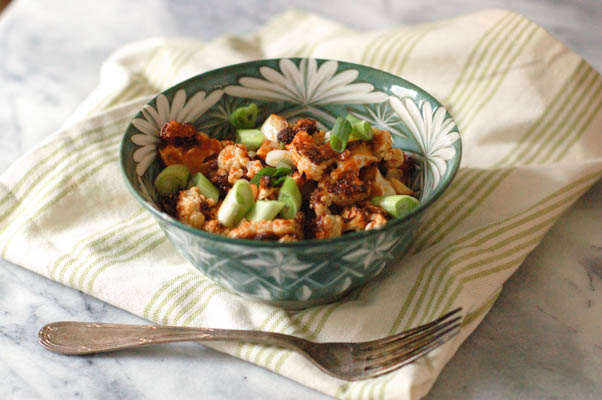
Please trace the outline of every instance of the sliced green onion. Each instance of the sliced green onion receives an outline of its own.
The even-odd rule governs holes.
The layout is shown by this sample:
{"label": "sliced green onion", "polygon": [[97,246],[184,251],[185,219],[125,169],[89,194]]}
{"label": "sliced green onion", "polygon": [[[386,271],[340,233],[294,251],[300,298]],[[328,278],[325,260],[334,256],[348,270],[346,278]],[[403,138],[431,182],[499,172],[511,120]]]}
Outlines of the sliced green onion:
{"label": "sliced green onion", "polygon": [[155,179],[154,184],[159,194],[163,195],[174,194],[180,189],[186,187],[190,175],[187,166],[180,164],[173,164],[162,170]]}
{"label": "sliced green onion", "polygon": [[283,167],[285,168],[277,168],[273,175],[272,174],[271,183],[274,186],[278,186],[282,185],[288,175],[292,174],[292,169],[287,167]]}
{"label": "sliced green onion", "polygon": [[372,125],[366,121],[362,121],[352,125],[352,131],[351,136],[358,139],[363,140],[368,140],[366,141],[372,140],[373,136]]}
{"label": "sliced green onion", "polygon": [[255,151],[261,146],[265,139],[264,135],[260,130],[256,129],[236,129],[236,135],[237,143],[240,143],[246,146],[248,150]]}
{"label": "sliced green onion", "polygon": [[265,159],[265,163],[273,167],[277,167],[280,162],[284,160],[288,161],[292,166],[294,165],[290,151],[279,149],[269,151],[266,155]]}
{"label": "sliced green onion", "polygon": [[217,202],[219,199],[219,191],[212,183],[209,179],[204,176],[201,172],[196,172],[198,173],[193,174],[188,185],[188,188],[194,187],[198,188],[200,193],[204,195],[205,197],[213,199]]}
{"label": "sliced green onion", "polygon": [[348,115],[344,118],[347,120],[353,125],[354,124],[362,121],[361,119],[351,114],[346,114]]}
{"label": "sliced green onion", "polygon": [[330,137],[330,147],[335,151],[341,153],[345,150],[349,136],[352,130],[352,127],[348,120],[346,120],[341,117],[337,117],[335,124],[331,132]]}
{"label": "sliced green onion", "polygon": [[373,136],[372,127],[368,121],[362,120],[354,116],[355,115],[348,114],[345,119],[351,123],[352,129],[350,136],[362,140],[372,140]]}
{"label": "sliced green onion", "polygon": [[415,198],[411,196],[407,195],[393,195],[391,196],[380,196],[372,198],[372,203],[381,207],[391,215],[396,218],[402,217],[410,213],[413,209],[419,205],[419,201]]}
{"label": "sliced green onion", "polygon": [[292,169],[287,167],[283,167],[281,168],[277,168],[274,173],[273,172],[272,178],[275,178],[284,177],[292,173]]}
{"label": "sliced green onion", "polygon": [[268,221],[274,219],[282,209],[284,207],[284,203],[280,201],[274,200],[261,200],[256,202],[250,212],[244,217],[251,221],[257,221],[264,220]]}
{"label": "sliced green onion", "polygon": [[278,200],[284,203],[284,206],[280,213],[281,216],[286,219],[290,219],[294,218],[297,212],[301,206],[301,200],[302,200],[300,191],[295,180],[290,177],[286,177],[282,186],[280,189],[279,194]]}
{"label": "sliced green onion", "polygon": [[258,108],[256,104],[253,103],[246,107],[239,107],[233,111],[229,118],[232,125],[237,129],[243,129],[254,128],[257,120],[258,114]]}
{"label": "sliced green onion", "polygon": [[230,228],[235,227],[249,211],[252,207],[254,203],[254,195],[249,182],[243,179],[239,179],[234,184],[227,194],[218,211],[218,221],[223,225]]}
{"label": "sliced green onion", "polygon": [[260,169],[255,176],[251,179],[250,183],[255,184],[259,184],[262,177],[265,176],[271,176],[276,172],[276,168],[270,167],[265,167],[261,169]]}
{"label": "sliced green onion", "polygon": [[294,169],[295,167],[294,163],[289,159],[287,158],[283,158],[276,164],[276,168],[279,169],[283,168]]}
{"label": "sliced green onion", "polygon": [[292,169],[287,167],[277,168],[269,167],[265,167],[260,170],[257,173],[251,180],[250,183],[258,185],[262,177],[267,176],[271,176],[271,185],[278,186],[283,183],[284,178],[292,173]]}
{"label": "sliced green onion", "polygon": [[271,182],[272,186],[276,187],[281,186],[284,182],[286,178],[286,176],[282,176],[284,177],[274,178],[272,178]]}

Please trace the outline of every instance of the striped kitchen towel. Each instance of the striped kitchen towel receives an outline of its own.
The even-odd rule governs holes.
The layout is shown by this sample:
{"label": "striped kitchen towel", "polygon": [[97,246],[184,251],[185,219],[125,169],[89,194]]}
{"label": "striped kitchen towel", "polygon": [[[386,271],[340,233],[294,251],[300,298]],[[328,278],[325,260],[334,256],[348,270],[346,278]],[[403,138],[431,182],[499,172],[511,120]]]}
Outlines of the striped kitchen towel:
{"label": "striped kitchen towel", "polygon": [[[289,10],[255,34],[245,37],[222,37],[211,42],[155,39],[129,45],[116,52],[103,66],[99,85],[61,130],[10,167],[0,178],[0,256],[31,270],[161,324],[267,330],[289,333],[319,341],[359,341],[391,334],[424,323],[454,307],[462,306],[466,312],[460,336],[414,364],[376,379],[349,383],[325,375],[296,353],[274,347],[244,344],[210,344],[215,348],[257,364],[336,397],[348,399],[415,399],[425,395],[448,360],[491,308],[506,281],[564,211],[602,175],[602,78],[589,65],[535,24],[512,12],[493,10],[430,24],[359,33],[318,16]],[[457,120],[464,147],[461,169],[452,185],[424,217],[424,226],[411,245],[408,255],[345,301],[293,313],[243,300],[209,281],[175,251],[150,215],[128,194],[118,167],[119,140],[132,117],[153,95],[186,78],[223,65],[256,59],[293,56],[337,59],[365,64],[397,74],[437,96]]]}

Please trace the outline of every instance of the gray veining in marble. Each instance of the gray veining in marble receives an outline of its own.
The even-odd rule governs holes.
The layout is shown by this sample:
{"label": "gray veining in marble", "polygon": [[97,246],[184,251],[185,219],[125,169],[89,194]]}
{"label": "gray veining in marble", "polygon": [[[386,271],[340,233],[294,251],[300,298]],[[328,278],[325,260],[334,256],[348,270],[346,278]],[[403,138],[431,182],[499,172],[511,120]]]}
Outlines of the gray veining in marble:
{"label": "gray veining in marble", "polygon": [[[528,0],[396,1],[294,0],[227,2],[223,0],[187,1],[148,0],[143,3],[108,0],[101,2],[66,0],[47,2],[16,0],[0,17],[0,171],[4,171],[12,161],[56,130],[96,84],[101,63],[112,51],[123,44],[153,36],[182,36],[209,40],[224,33],[249,34],[290,5],[333,18],[359,30],[388,27],[447,18],[484,8],[501,7],[520,12],[541,25],[595,66],[602,70],[602,4],[598,0],[544,1]],[[602,399],[602,229],[602,183],[598,183],[563,217],[510,280],[489,315],[448,364],[427,398],[432,399]],[[107,399],[205,398],[218,399],[322,399],[326,396],[258,367],[195,344],[176,344],[100,356],[68,357],[52,354],[39,347],[34,336],[41,325],[54,320],[87,320],[138,323],[145,321],[79,292],[0,260],[0,399],[102,398]]]}

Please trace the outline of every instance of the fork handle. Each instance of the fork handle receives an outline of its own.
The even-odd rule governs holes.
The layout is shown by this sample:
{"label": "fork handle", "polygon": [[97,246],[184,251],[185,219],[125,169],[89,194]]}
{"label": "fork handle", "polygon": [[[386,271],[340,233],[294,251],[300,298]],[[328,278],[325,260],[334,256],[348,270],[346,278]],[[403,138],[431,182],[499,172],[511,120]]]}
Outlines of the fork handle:
{"label": "fork handle", "polygon": [[196,328],[165,326],[112,324],[64,321],[50,323],[41,328],[38,334],[39,343],[48,350],[63,354],[78,355],[99,353],[131,348],[154,344],[185,341],[230,341],[249,342],[280,346],[303,352],[308,342],[300,338],[272,332],[202,328]]}

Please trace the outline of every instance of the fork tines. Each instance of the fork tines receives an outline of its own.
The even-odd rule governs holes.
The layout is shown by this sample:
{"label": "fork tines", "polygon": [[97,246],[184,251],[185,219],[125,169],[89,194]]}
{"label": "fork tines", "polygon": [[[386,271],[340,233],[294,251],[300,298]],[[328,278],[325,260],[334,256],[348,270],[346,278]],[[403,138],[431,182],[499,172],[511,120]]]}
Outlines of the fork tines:
{"label": "fork tines", "polygon": [[353,350],[353,358],[357,361],[363,361],[365,373],[375,377],[392,371],[410,363],[438,347],[453,337],[459,332],[461,316],[459,314],[462,308],[457,308],[429,323],[388,337],[358,344]]}

